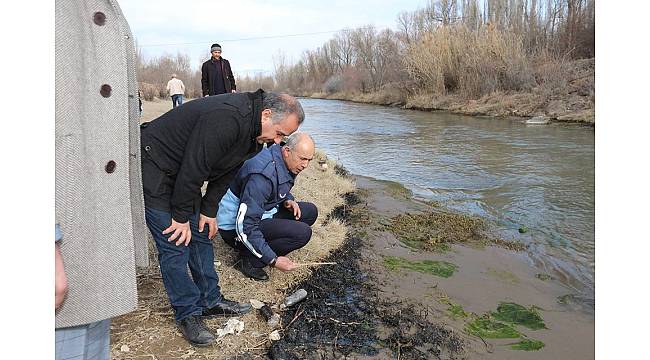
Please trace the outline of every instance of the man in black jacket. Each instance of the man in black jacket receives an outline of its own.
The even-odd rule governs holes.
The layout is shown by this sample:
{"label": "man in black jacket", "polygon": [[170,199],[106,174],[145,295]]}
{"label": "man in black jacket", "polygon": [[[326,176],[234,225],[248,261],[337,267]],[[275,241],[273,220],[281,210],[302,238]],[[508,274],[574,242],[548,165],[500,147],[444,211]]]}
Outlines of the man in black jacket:
{"label": "man in black jacket", "polygon": [[201,79],[203,96],[211,96],[226,93],[236,92],[236,85],[229,61],[221,57],[222,49],[219,44],[213,44],[211,47],[212,58],[202,64],[202,77]]}
{"label": "man in black jacket", "polygon": [[[171,304],[175,311],[175,318],[184,336],[194,345],[208,345],[214,341],[214,336],[206,329],[201,317],[209,316],[242,314],[251,310],[251,306],[224,299],[221,293],[213,263],[214,257],[211,239],[217,234],[216,216],[219,201],[226,191],[230,182],[244,161],[261,151],[264,143],[278,142],[295,131],[305,118],[300,102],[286,94],[264,93],[261,89],[253,93],[226,94],[222,96],[200,98],[173,109],[154,120],[142,125],[141,138],[143,182],[146,221],[157,246],[162,277]],[[205,181],[209,182],[202,197],[201,188]],[[192,275],[187,273],[188,264]]]}

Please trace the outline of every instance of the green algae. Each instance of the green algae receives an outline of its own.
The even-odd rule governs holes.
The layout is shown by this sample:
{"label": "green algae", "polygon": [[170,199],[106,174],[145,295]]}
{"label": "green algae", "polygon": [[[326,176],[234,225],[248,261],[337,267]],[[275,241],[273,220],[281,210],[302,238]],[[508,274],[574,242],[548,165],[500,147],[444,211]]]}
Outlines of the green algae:
{"label": "green algae", "polygon": [[430,251],[438,253],[445,253],[450,251],[451,249],[450,245],[449,245],[445,243],[439,243],[441,244],[436,244],[432,245]]}
{"label": "green algae", "polygon": [[513,325],[508,324],[496,321],[488,315],[484,315],[469,322],[465,325],[465,330],[470,334],[485,338],[497,339],[514,338],[518,338],[522,336],[521,333],[516,330]]}
{"label": "green algae", "polygon": [[524,339],[517,343],[511,344],[510,343],[510,347],[515,350],[531,351],[535,351],[539,350],[545,346],[545,345],[542,341],[531,339]]}
{"label": "green algae", "polygon": [[434,275],[445,278],[450,278],[457,269],[457,265],[444,261],[425,260],[421,261],[410,261],[402,258],[391,256],[384,257],[384,264],[389,270],[406,269]]}
{"label": "green algae", "polygon": [[498,320],[509,323],[523,326],[533,330],[545,329],[547,327],[534,306],[527,309],[523,306],[515,303],[507,302],[501,302],[497,308],[497,312],[491,312],[492,317]]}
{"label": "green algae", "polygon": [[543,273],[538,273],[534,276],[537,278],[543,281],[554,280],[554,279],[551,275]]}
{"label": "green algae", "polygon": [[[535,351],[539,350],[546,345],[541,341],[533,339],[529,339],[523,334],[516,329],[517,325],[523,326],[533,330],[546,329],[544,322],[537,312],[536,307],[532,306],[528,309],[518,304],[509,302],[501,302],[497,308],[496,312],[490,312],[479,317],[474,316],[473,320],[465,324],[465,331],[470,334],[483,338],[496,339],[520,338],[520,342],[508,344],[512,350]],[[443,298],[441,301],[451,302]]]}
{"label": "green algae", "polygon": [[463,309],[464,308],[460,305],[451,303],[447,309],[447,311],[453,319],[465,318],[470,315]]}
{"label": "green algae", "polygon": [[492,268],[488,268],[487,273],[487,274],[505,282],[516,284],[520,282],[520,280],[516,275],[511,272],[503,270],[500,270]]}
{"label": "green algae", "polygon": [[438,297],[438,302],[443,304],[448,305],[447,312],[451,318],[456,319],[469,317],[470,313],[466,312],[462,306],[454,303],[445,295],[439,298]]}

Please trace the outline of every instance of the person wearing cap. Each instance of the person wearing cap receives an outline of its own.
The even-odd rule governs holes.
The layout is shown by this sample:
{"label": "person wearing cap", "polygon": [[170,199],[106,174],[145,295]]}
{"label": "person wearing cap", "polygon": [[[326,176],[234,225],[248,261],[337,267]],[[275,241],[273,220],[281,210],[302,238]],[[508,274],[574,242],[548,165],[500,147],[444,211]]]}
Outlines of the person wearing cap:
{"label": "person wearing cap", "polygon": [[212,96],[227,93],[236,93],[236,85],[229,61],[226,59],[221,57],[222,49],[220,45],[215,43],[211,47],[212,58],[202,64],[202,76],[201,80],[202,86],[202,92],[203,96]]}
{"label": "person wearing cap", "polygon": [[272,145],[245,162],[231,183],[229,189],[221,199],[217,216],[217,221],[221,237],[229,245],[239,251],[240,258],[235,267],[247,277],[264,282],[270,278],[263,268],[268,265],[283,271],[290,271],[296,268],[296,264],[286,256],[291,252],[304,246],[310,241],[312,234],[311,228],[318,216],[318,209],[313,203],[297,201],[290,192],[298,174],[307,168],[314,155],[315,145],[313,139],[307,133],[293,133],[284,146]]}
{"label": "person wearing cap", "polygon": [[176,108],[177,105],[182,105],[183,101],[183,97],[185,89],[183,82],[179,79],[177,79],[177,75],[175,73],[171,75],[171,79],[168,82],[166,88],[170,96],[171,96],[173,108]]}

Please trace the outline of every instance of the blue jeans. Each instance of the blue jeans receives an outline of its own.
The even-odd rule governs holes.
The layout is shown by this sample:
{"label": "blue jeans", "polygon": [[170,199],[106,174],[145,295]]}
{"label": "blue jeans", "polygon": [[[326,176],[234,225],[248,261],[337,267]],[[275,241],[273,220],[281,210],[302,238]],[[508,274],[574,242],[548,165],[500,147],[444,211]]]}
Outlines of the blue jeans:
{"label": "blue jeans", "polygon": [[182,105],[183,101],[183,95],[181,94],[171,95],[173,106],[174,109],[177,105],[178,106]]}
{"label": "blue jeans", "polygon": [[[176,246],[175,241],[169,242],[168,239],[171,234],[163,235],[162,232],[171,225],[171,212],[145,207],[146,223],[152,234],[158,250],[158,256],[163,282],[171,304],[175,312],[175,318],[178,322],[191,315],[200,315],[204,309],[213,307],[222,300],[218,276],[215,270],[212,242],[208,237],[208,226],[204,227],[204,233],[198,232],[198,213],[190,217],[190,226],[192,234],[191,240],[188,246],[181,245]],[[188,264],[191,274],[191,278],[187,270]]]}
{"label": "blue jeans", "polygon": [[55,360],[66,360],[70,359],[81,360],[89,359],[100,360],[110,360],[110,327],[111,319],[107,319],[101,321],[73,327],[55,329]]}

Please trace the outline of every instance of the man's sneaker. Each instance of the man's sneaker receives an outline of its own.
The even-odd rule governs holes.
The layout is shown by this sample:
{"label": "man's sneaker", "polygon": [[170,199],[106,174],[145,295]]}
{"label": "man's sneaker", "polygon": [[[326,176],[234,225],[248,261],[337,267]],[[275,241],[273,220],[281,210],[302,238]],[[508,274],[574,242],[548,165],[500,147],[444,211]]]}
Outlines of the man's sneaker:
{"label": "man's sneaker", "polygon": [[252,279],[259,281],[267,281],[269,278],[268,274],[262,268],[254,267],[251,263],[249,258],[243,257],[238,262],[235,267],[235,268],[241,272],[246,276]]}
{"label": "man's sneaker", "polygon": [[211,308],[207,309],[203,311],[202,316],[207,317],[221,316],[240,315],[250,312],[252,310],[252,306],[250,304],[242,303],[236,303],[238,302],[228,300],[222,297],[221,301]]}
{"label": "man's sneaker", "polygon": [[178,325],[183,335],[187,341],[196,346],[207,346],[214,342],[215,338],[211,332],[206,328],[201,317],[195,315],[191,315],[180,321]]}

